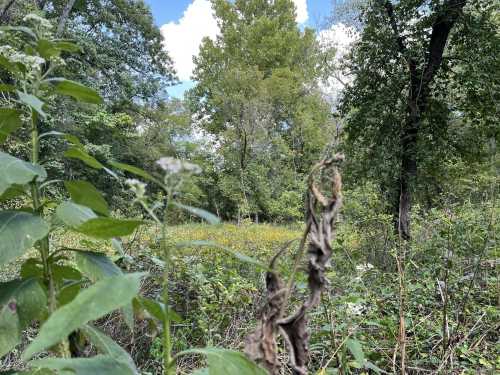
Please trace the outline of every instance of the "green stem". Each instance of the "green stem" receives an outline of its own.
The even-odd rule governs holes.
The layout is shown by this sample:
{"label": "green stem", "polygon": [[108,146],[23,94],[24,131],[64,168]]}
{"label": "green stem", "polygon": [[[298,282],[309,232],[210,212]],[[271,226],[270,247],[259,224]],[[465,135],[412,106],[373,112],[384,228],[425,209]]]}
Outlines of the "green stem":
{"label": "green stem", "polygon": [[[44,279],[46,280],[48,287],[48,312],[50,316],[56,309],[57,307],[56,293],[54,279],[52,273],[50,258],[50,250],[49,237],[48,235],[40,241],[37,247],[41,255],[43,268]],[[39,164],[40,147],[38,125],[38,114],[32,109],[31,114],[32,126],[31,130],[32,146],[31,162],[34,164]],[[42,197],[39,183],[35,180],[31,185],[31,193],[33,204],[33,208],[35,212],[42,216],[43,212]],[[71,357],[67,340],[64,340],[58,347],[60,355],[63,357]]]}
{"label": "green stem", "polygon": [[164,255],[165,263],[163,278],[163,301],[165,309],[165,316],[163,325],[164,333],[163,332],[164,347],[163,354],[165,374],[168,375],[175,375],[175,367],[173,364],[172,349],[171,332],[170,319],[168,314],[169,304],[169,273],[171,257],[169,246],[167,244],[167,225],[168,211],[171,199],[171,195],[167,194],[167,204],[164,215],[162,226],[162,237],[161,248]]}

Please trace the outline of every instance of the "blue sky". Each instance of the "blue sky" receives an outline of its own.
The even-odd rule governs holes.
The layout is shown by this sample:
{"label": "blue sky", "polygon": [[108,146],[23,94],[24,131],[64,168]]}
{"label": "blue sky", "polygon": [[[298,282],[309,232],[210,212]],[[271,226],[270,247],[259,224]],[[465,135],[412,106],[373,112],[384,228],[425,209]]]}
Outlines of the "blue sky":
{"label": "blue sky", "polygon": [[[151,7],[155,22],[160,28],[165,39],[169,55],[173,58],[175,66],[182,83],[168,89],[169,95],[176,97],[182,97],[185,91],[195,84],[189,79],[192,68],[192,55],[196,53],[201,40],[205,35],[214,38],[217,32],[217,27],[215,21],[211,15],[211,11],[208,0],[144,0]],[[330,13],[333,0],[292,0],[296,3],[298,10],[298,20],[304,25],[318,29],[323,24],[324,20]]]}

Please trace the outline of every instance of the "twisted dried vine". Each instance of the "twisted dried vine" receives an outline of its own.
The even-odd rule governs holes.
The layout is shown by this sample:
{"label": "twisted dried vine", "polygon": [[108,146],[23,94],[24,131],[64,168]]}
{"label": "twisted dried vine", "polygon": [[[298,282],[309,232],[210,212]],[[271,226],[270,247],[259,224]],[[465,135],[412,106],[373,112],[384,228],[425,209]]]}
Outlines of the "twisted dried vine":
{"label": "twisted dried vine", "polygon": [[[270,270],[266,275],[267,300],[266,304],[262,310],[259,324],[255,331],[247,337],[245,350],[248,356],[258,363],[262,365],[273,375],[277,375],[281,366],[278,359],[276,338],[279,332],[285,340],[289,354],[289,363],[294,375],[306,375],[309,350],[308,346],[309,336],[307,329],[307,312],[319,304],[322,293],[328,284],[325,272],[332,254],[331,242],[334,234],[334,226],[342,203],[341,178],[337,165],[345,159],[343,155],[337,154],[333,158],[321,161],[313,167],[309,177],[306,213],[306,229],[299,249],[289,285],[285,287],[279,276],[274,270],[274,263],[288,245],[277,254],[272,260]],[[309,296],[296,312],[286,317],[283,316],[291,290],[294,275],[306,242],[308,238],[308,276]],[[317,185],[315,178],[316,174],[327,170],[332,170],[331,187],[331,194],[324,194]]]}

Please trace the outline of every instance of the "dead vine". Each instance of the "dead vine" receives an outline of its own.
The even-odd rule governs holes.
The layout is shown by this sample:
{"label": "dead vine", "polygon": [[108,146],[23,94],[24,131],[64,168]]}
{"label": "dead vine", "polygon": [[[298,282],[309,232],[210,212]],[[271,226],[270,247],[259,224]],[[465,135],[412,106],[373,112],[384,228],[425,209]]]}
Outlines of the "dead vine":
{"label": "dead vine", "polygon": [[[262,310],[259,324],[255,331],[247,337],[245,351],[249,357],[266,368],[271,375],[278,375],[281,367],[278,359],[276,335],[281,334],[286,342],[289,354],[289,363],[294,375],[306,375],[309,355],[309,335],[307,331],[307,312],[317,306],[320,302],[322,292],[329,283],[324,273],[332,254],[331,242],[334,234],[334,226],[342,203],[341,182],[341,177],[337,167],[344,159],[343,155],[337,154],[333,158],[321,161],[314,166],[309,176],[306,209],[306,228],[297,254],[289,281],[286,287],[274,268],[275,261],[289,245],[288,244],[274,257],[266,277],[267,301]],[[308,277],[309,297],[295,312],[283,318],[293,286],[293,281],[306,244],[308,239]],[[316,176],[327,171],[332,171],[330,190],[329,194],[324,194],[318,185]]]}

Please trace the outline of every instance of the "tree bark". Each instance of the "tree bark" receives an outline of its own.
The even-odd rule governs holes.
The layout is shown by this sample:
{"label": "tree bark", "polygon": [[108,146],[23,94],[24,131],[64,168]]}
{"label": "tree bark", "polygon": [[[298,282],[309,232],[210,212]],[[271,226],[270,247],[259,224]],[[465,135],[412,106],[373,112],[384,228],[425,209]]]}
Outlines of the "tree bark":
{"label": "tree bark", "polygon": [[62,35],[71,11],[76,1],[77,0],[68,0],[68,2],[66,5],[60,18],[56,32],[56,37],[58,38]]}
{"label": "tree bark", "polygon": [[0,25],[6,23],[7,23],[8,17],[8,12],[9,10],[15,2],[15,0],[7,0],[3,8],[0,12]]}
{"label": "tree bark", "polygon": [[400,135],[400,153],[399,202],[398,218],[395,218],[399,235],[402,239],[407,240],[411,238],[410,225],[410,220],[412,197],[415,187],[415,183],[417,176],[417,147],[418,135],[423,116],[427,108],[427,104],[431,89],[430,87],[441,65],[444,51],[451,31],[468,0],[446,0],[435,17],[427,50],[426,60],[423,68],[419,69],[416,60],[409,54],[404,38],[398,29],[393,6],[390,0],[386,0],[383,4],[389,19],[389,23],[394,34],[399,51],[406,58],[410,79],[409,92],[407,98],[407,114]]}

